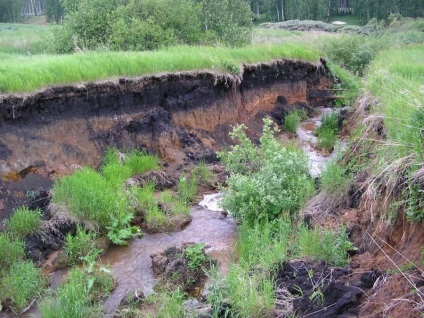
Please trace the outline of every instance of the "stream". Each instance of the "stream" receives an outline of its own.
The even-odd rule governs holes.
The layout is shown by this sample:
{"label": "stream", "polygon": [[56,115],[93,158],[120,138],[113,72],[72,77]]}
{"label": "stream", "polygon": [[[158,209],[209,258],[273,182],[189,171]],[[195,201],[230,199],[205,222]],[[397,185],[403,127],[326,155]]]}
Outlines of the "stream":
{"label": "stream", "polygon": [[[222,273],[226,272],[231,262],[237,238],[237,232],[236,225],[230,215],[226,215],[218,205],[219,201],[222,197],[221,192],[209,195],[205,195],[203,200],[197,205],[192,207],[191,211],[192,221],[185,229],[179,232],[152,234],[147,234],[140,238],[135,237],[130,241],[128,246],[114,246],[101,256],[101,263],[109,265],[112,272],[117,281],[117,286],[103,302],[103,306],[107,317],[111,317],[123,298],[129,293],[136,291],[142,292],[146,295],[154,293],[155,279],[153,273],[150,255],[157,253],[171,246],[178,245],[188,242],[198,243],[202,242],[206,243],[206,253],[218,261],[218,270]],[[332,108],[319,108],[319,113],[314,117],[302,122],[297,129],[297,138],[300,142],[302,148],[311,161],[311,175],[315,177],[319,175],[327,163],[334,157],[335,153],[325,156],[315,149],[317,139],[313,134],[314,130],[321,125],[321,119],[324,114],[332,112]],[[53,289],[59,285],[66,275],[67,270],[63,269],[52,273],[50,277]],[[23,316],[38,317],[36,308],[33,308]],[[0,313],[0,317],[9,317],[8,313]]]}

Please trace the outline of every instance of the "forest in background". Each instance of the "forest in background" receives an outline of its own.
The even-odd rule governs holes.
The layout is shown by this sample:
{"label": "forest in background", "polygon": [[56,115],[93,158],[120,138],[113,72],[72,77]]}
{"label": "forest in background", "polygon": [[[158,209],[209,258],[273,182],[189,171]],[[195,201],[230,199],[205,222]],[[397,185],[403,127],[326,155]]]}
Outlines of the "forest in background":
{"label": "forest in background", "polygon": [[[424,0],[390,0],[386,1],[380,0],[373,1],[369,0],[318,0],[314,1],[302,0],[253,0],[255,1],[242,0],[250,5],[253,19],[263,22],[268,21],[282,21],[295,19],[328,20],[333,16],[346,15],[350,15],[357,16],[364,25],[370,18],[385,19],[391,14],[397,14],[407,17],[424,17]],[[0,0],[0,22],[11,22],[16,23],[33,16],[46,15],[48,20],[58,22],[62,21],[65,15],[65,11],[66,3],[72,3],[77,4],[79,0]],[[207,0],[195,0],[200,3],[208,2]],[[173,10],[171,6],[168,10]],[[231,3],[231,0],[225,2]]]}

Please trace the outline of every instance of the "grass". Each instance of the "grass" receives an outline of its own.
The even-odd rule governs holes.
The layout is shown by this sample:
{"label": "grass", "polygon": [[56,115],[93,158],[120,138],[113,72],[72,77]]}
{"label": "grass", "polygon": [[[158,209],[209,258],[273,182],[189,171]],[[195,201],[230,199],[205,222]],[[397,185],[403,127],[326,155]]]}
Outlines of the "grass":
{"label": "grass", "polygon": [[39,53],[39,48],[38,50],[37,45],[49,31],[49,27],[44,25],[22,24],[0,23],[0,62],[2,54],[12,54],[13,56],[22,55],[26,55],[30,54]]}
{"label": "grass", "polygon": [[23,241],[19,239],[13,238],[7,233],[0,233],[0,267],[5,268],[10,266],[14,263],[23,260],[25,254],[24,251],[24,245]]}
{"label": "grass", "polygon": [[337,164],[336,162],[332,161],[326,167],[323,171],[321,175],[321,189],[332,195],[341,195],[344,193],[346,193],[351,182],[352,176],[349,174],[347,174],[346,168],[341,165]]}
{"label": "grass", "polygon": [[177,187],[178,189],[179,196],[181,201],[186,203],[187,204],[191,203],[195,198],[197,194],[197,179],[195,175],[194,174],[190,176],[183,176],[185,175],[180,176]]}
{"label": "grass", "polygon": [[81,269],[73,268],[70,272],[65,282],[56,289],[55,296],[52,295],[43,299],[39,306],[41,317],[46,318],[75,318],[98,317],[102,316],[101,308],[97,302],[103,298],[114,288],[115,282],[112,275],[104,267],[93,265],[95,267]]}
{"label": "grass", "polygon": [[0,288],[2,291],[0,298],[1,302],[5,303],[6,301],[10,302],[9,307],[17,314],[18,314],[29,305],[30,301],[32,300],[40,294],[47,284],[47,280],[42,273],[41,269],[35,267],[31,261],[26,261],[13,263],[7,271],[3,272],[2,276],[0,279]]}
{"label": "grass", "polygon": [[109,225],[112,218],[117,215],[125,213],[129,210],[128,200],[123,191],[117,191],[109,186],[108,180],[95,171],[89,168],[84,168],[77,171],[72,175],[64,177],[54,184],[53,191],[53,196],[52,201],[57,204],[63,204],[69,207],[73,215],[86,222],[94,221],[99,225],[102,231]]}
{"label": "grass", "polygon": [[306,118],[306,113],[303,111],[299,111],[296,110],[292,111],[285,117],[284,122],[284,126],[285,130],[293,134],[295,134],[299,124],[301,120]]}
{"label": "grass", "polygon": [[122,76],[138,76],[163,72],[175,72],[207,69],[221,71],[227,71],[224,62],[231,65],[239,65],[243,63],[252,63],[282,58],[296,58],[311,61],[317,61],[321,53],[304,45],[289,43],[283,46],[279,45],[264,45],[258,46],[252,45],[236,49],[223,48],[178,46],[151,52],[119,52],[93,51],[82,54],[64,55],[46,55],[24,56],[17,59],[7,58],[7,65],[0,66],[0,93],[25,92],[31,92],[47,86],[94,81]]}
{"label": "grass", "polygon": [[67,258],[67,262],[70,264],[76,264],[82,261],[88,257],[96,257],[104,251],[99,248],[96,239],[96,233],[92,231],[87,231],[79,225],[76,233],[73,237],[69,232],[66,237],[64,248],[64,252]]}
{"label": "grass", "polygon": [[325,129],[321,129],[319,133],[318,134],[318,138],[317,147],[321,149],[322,150],[328,151],[332,151],[335,145],[337,140],[337,136],[333,129],[327,128]]}
{"label": "grass", "polygon": [[147,309],[143,316],[147,318],[159,318],[182,317],[186,317],[185,310],[183,305],[184,293],[179,289],[172,291],[163,291],[159,294],[151,295],[146,298],[146,302],[148,305],[152,305],[153,309]]}
{"label": "grass", "polygon": [[407,46],[400,49],[395,49],[379,54],[375,61],[370,65],[367,76],[366,88],[372,95],[377,97],[380,103],[378,107],[373,109],[374,114],[383,118],[385,135],[385,140],[379,143],[374,144],[373,151],[375,158],[372,163],[372,175],[369,180],[370,186],[369,194],[376,200],[380,192],[384,189],[386,196],[385,202],[390,202],[407,210],[407,218],[412,221],[420,221],[424,219],[423,206],[421,196],[413,177],[414,173],[419,173],[421,167],[424,160],[423,142],[424,114],[424,93],[422,89],[424,66],[424,44]]}
{"label": "grass", "polygon": [[14,213],[10,219],[5,223],[7,230],[11,235],[18,237],[23,238],[27,235],[35,233],[40,229],[41,225],[41,219],[42,215],[41,210],[37,209],[38,210],[31,210],[27,207],[20,207],[14,211]]}

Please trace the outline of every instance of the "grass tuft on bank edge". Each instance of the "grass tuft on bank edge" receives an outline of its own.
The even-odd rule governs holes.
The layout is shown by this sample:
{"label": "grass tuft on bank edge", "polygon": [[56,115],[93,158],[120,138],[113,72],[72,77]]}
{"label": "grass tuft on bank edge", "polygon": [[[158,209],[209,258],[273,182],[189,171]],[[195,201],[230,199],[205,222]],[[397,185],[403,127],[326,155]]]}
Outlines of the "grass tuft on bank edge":
{"label": "grass tuft on bank edge", "polygon": [[5,55],[0,55],[0,61],[5,62],[0,64],[0,93],[32,92],[47,86],[67,84],[101,80],[122,76],[138,76],[163,72],[175,72],[207,69],[234,73],[238,73],[242,63],[254,63],[283,58],[293,58],[316,62],[320,56],[320,52],[299,44],[288,44],[278,45],[247,46],[242,48],[218,48],[194,46],[177,46],[156,51],[140,52],[125,52],[91,51],[80,54],[64,55],[45,55],[23,56],[16,58],[9,58]]}

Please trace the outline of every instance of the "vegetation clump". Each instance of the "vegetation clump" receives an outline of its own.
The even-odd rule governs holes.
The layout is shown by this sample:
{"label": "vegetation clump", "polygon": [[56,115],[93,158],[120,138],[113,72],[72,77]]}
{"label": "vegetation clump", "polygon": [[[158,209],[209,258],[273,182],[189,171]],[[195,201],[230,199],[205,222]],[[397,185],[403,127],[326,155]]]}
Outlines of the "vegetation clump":
{"label": "vegetation clump", "polygon": [[284,126],[285,130],[293,134],[295,134],[297,129],[300,122],[307,117],[305,111],[301,110],[302,111],[295,110],[290,112],[285,116],[284,121]]}
{"label": "vegetation clump", "polygon": [[38,210],[31,210],[27,207],[21,207],[16,209],[10,219],[5,222],[6,227],[8,232],[12,235],[18,237],[23,238],[27,235],[35,233],[40,229],[41,225],[41,221],[42,215],[41,210],[37,209]]}
{"label": "vegetation clump", "polygon": [[277,129],[272,127],[271,119],[265,119],[263,131],[259,145],[255,146],[245,133],[245,125],[239,125],[229,135],[238,141],[239,145],[234,146],[229,152],[223,152],[218,154],[231,174],[228,180],[228,190],[226,190],[222,205],[224,209],[231,211],[234,216],[252,225],[258,222],[274,220],[283,212],[293,215],[306,201],[313,192],[313,183],[309,173],[309,165],[306,157],[301,150],[291,147],[282,147],[273,136]]}

